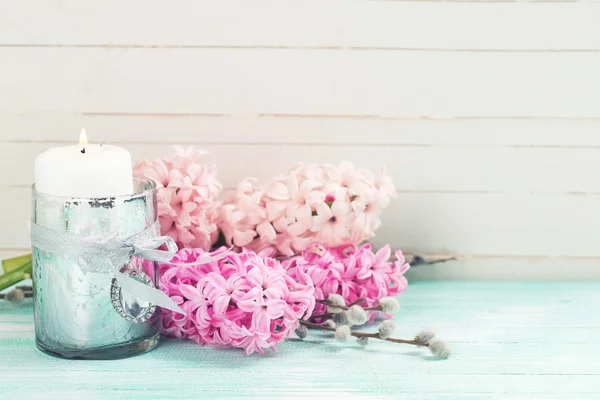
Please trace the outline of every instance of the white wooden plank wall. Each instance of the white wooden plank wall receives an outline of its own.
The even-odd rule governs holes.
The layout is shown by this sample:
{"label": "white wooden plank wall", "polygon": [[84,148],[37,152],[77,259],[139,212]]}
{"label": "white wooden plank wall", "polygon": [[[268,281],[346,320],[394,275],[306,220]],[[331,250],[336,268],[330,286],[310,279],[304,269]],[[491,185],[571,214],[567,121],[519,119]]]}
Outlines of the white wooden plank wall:
{"label": "white wooden plank wall", "polygon": [[409,252],[457,254],[459,261],[434,268],[440,277],[557,279],[600,278],[600,2],[289,1],[281,0],[91,1],[0,0],[0,249],[27,248],[27,223],[33,158],[47,147],[75,142],[80,128],[85,127],[91,139],[123,145],[138,159],[169,154],[171,143],[198,144],[210,151],[223,183],[229,187],[248,174],[264,179],[298,161],[351,161],[371,169],[385,163],[399,190],[399,197],[387,211],[375,243],[390,243]]}

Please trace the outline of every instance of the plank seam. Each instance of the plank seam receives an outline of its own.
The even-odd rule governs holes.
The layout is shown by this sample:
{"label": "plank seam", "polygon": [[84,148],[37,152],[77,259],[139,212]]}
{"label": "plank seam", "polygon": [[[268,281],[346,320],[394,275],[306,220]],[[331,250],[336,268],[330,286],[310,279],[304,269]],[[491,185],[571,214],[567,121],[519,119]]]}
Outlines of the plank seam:
{"label": "plank seam", "polygon": [[[310,142],[251,142],[231,141],[227,142],[209,141],[186,140],[166,141],[161,140],[153,141],[136,141],[108,140],[101,142],[106,144],[127,145],[138,145],[142,144],[151,145],[191,145],[233,147],[237,146],[258,147],[297,147],[301,146],[310,147],[339,147],[341,146],[350,148],[355,147],[370,147],[374,148],[383,147],[412,148],[496,148],[541,150],[548,149],[583,150],[596,150],[600,149],[600,145],[563,145],[513,144],[442,143],[390,143],[380,142],[376,143],[368,142],[332,142],[328,143]],[[29,139],[9,139],[7,140],[0,140],[0,143],[15,144],[46,144],[69,145],[75,142],[71,140]]]}
{"label": "plank seam", "polygon": [[276,118],[319,119],[359,119],[412,121],[416,120],[423,121],[465,121],[488,120],[544,120],[585,121],[600,121],[600,116],[560,116],[526,115],[510,115],[488,116],[469,115],[455,116],[433,115],[417,115],[413,116],[405,115],[350,114],[311,114],[281,113],[264,113],[246,114],[190,112],[184,113],[170,112],[160,113],[121,112],[103,111],[87,111],[79,114],[84,117],[108,117],[112,116],[119,117],[202,117],[213,118],[217,117],[238,118]]}
{"label": "plank seam", "polygon": [[58,43],[34,44],[0,43],[0,48],[31,48],[74,49],[90,49],[133,50],[137,49],[144,50],[258,50],[288,50],[311,51],[369,51],[392,52],[429,52],[472,53],[599,53],[600,49],[580,48],[571,49],[563,48],[555,49],[519,48],[501,48],[497,49],[485,48],[452,48],[373,46],[359,46],[353,45],[343,46],[339,45],[323,46],[297,45],[292,46],[278,45],[179,45],[173,44],[155,45],[133,44],[62,44]]}

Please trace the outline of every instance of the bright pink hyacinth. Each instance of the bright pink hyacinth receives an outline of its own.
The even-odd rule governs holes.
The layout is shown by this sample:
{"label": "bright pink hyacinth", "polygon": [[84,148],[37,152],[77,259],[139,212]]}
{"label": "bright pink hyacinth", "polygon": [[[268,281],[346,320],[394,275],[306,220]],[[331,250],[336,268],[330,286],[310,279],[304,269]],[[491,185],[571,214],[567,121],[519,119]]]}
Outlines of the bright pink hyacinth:
{"label": "bright pink hyacinth", "polygon": [[166,310],[161,310],[161,333],[177,338],[189,338],[202,345],[217,347],[235,347],[245,349],[248,355],[254,352],[264,353],[265,349],[276,350],[275,346],[293,333],[299,325],[299,319],[312,314],[315,304],[314,287],[308,278],[299,283],[289,276],[278,261],[268,256],[272,252],[268,251],[259,254],[245,250],[238,254],[232,253],[217,261],[197,266],[180,266],[176,264],[187,263],[221,254],[229,250],[223,247],[211,253],[196,249],[184,249],[179,251],[170,264],[160,264],[160,288],[186,311],[186,316]]}
{"label": "bright pink hyacinth", "polygon": [[[313,282],[315,289],[315,299],[327,299],[329,294],[340,294],[348,304],[360,298],[364,298],[363,306],[376,306],[383,297],[396,296],[407,288],[407,280],[403,275],[410,267],[400,250],[395,253],[396,258],[394,262],[389,261],[391,254],[390,246],[386,245],[374,254],[370,244],[358,248],[352,244],[335,248],[328,248],[316,244],[311,246],[300,255],[286,260],[281,263],[290,276],[299,282]],[[371,322],[377,317],[389,318],[387,314],[375,311],[369,311],[369,318]],[[314,313],[321,314],[326,312],[326,306],[317,303]]]}
{"label": "bright pink hyacinth", "polygon": [[285,175],[277,177],[262,186],[254,178],[248,178],[242,181],[221,207],[218,224],[228,244],[252,249],[258,251],[268,247],[275,247],[280,254],[291,256],[304,250],[311,244],[317,242],[332,247],[352,243],[357,244],[373,236],[377,228],[381,225],[380,216],[383,210],[396,195],[393,183],[383,169],[377,177],[367,170],[357,170],[350,162],[342,162],[339,166],[328,164],[301,164],[294,167]]}
{"label": "bright pink hyacinth", "polygon": [[175,145],[176,154],[171,158],[139,162],[134,169],[134,174],[153,180],[157,183],[158,211],[159,222],[161,227],[161,234],[171,236],[176,242],[179,247],[209,249],[218,237],[218,229],[216,223],[218,216],[218,206],[217,199],[222,187],[216,177],[216,167],[207,165],[199,164],[199,158],[207,153],[194,147],[184,148]]}

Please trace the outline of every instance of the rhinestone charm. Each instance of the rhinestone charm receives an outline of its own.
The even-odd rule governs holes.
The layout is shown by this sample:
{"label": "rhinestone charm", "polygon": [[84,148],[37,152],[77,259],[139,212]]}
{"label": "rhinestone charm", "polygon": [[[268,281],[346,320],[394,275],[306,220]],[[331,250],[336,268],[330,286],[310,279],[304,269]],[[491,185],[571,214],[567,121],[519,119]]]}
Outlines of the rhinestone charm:
{"label": "rhinestone charm", "polygon": [[[116,278],[112,278],[111,291],[110,290],[112,304],[117,313],[122,317],[127,320],[134,323],[141,323],[145,322],[153,316],[157,306],[146,301],[141,301],[121,289]],[[134,279],[149,286],[154,287],[151,279],[147,274],[133,270],[124,271],[125,274]]]}

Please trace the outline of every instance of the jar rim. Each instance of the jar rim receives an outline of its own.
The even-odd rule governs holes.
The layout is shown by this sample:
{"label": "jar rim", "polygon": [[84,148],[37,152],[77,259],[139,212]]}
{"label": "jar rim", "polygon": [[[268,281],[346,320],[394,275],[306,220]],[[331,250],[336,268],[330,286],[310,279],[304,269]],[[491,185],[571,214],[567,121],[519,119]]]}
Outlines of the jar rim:
{"label": "jar rim", "polygon": [[145,197],[152,194],[153,192],[157,190],[157,185],[154,180],[140,177],[133,177],[134,188],[134,192],[130,194],[116,195],[118,196],[94,197],[70,196],[54,195],[38,191],[36,188],[35,182],[31,187],[32,193],[37,196],[41,196],[58,200],[70,201],[74,199],[83,200],[100,200],[108,198],[118,200],[128,200],[141,197]]}

